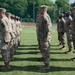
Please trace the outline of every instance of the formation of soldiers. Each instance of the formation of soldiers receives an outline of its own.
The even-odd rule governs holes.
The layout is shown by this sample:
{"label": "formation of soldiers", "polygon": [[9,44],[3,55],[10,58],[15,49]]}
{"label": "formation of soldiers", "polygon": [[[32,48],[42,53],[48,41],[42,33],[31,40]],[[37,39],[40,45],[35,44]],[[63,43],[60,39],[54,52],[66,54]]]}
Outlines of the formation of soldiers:
{"label": "formation of soldiers", "polygon": [[[46,70],[50,69],[49,63],[50,59],[50,52],[49,54],[50,47],[52,36],[52,25],[51,20],[48,14],[47,13],[47,9],[48,7],[44,5],[43,4],[40,8],[39,12],[37,16],[37,22],[36,29],[37,35],[38,45],[38,49],[39,49],[42,56],[42,58],[39,58],[39,61],[43,61],[44,65],[45,66],[40,67],[39,70]],[[65,35],[66,32],[67,41],[68,49],[70,49],[66,52],[64,53],[68,54],[72,54],[73,52],[73,46],[75,50],[75,6],[72,10],[72,12],[74,16],[74,18],[71,17],[71,12],[69,11],[65,13],[66,19],[64,18],[64,14],[61,13],[58,17],[58,22],[57,29],[58,33],[59,47],[60,45],[63,46],[59,49],[64,50],[66,50],[66,46]],[[75,58],[72,58],[72,60],[75,60]]]}
{"label": "formation of soldiers", "polygon": [[[3,65],[5,66],[0,68],[2,70],[9,70],[11,68],[9,62],[10,64],[10,61],[14,60],[14,54],[15,54],[17,49],[20,44],[20,35],[22,30],[21,26],[20,17],[14,15],[10,13],[6,13],[6,9],[2,8],[0,8],[0,48],[2,56],[2,58],[4,62],[5,65]],[[38,59],[41,61],[43,61],[44,65],[45,66],[40,67],[39,70],[49,70],[50,68],[50,63],[49,65],[50,58],[50,54],[49,52],[51,44],[52,34],[52,24],[50,16],[47,13],[47,9],[49,8],[45,5],[42,5],[40,8],[39,12],[37,16],[37,22],[36,29],[37,35],[38,45],[38,49],[39,49],[42,56],[42,57]],[[70,54],[74,53],[73,52],[72,48],[73,50],[73,46],[75,50],[75,6],[72,11],[73,15],[74,13],[74,18],[71,17],[71,12],[66,12],[66,19],[64,19],[64,15],[62,14],[61,13],[58,17],[58,23],[57,27],[58,35],[59,45],[62,45],[61,51],[62,50],[66,49],[66,45],[65,38],[64,34],[66,33],[67,38],[67,42],[69,51],[65,53]],[[75,60],[75,58],[71,59],[74,60]]]}
{"label": "formation of soldiers", "polygon": [[[67,39],[68,51],[64,53],[68,54],[72,54],[73,52],[73,47],[75,50],[75,8],[74,6],[72,10],[73,18],[71,16],[71,12],[69,11],[65,13],[66,19],[64,19],[64,15],[62,14],[61,13],[58,17],[58,23],[57,27],[58,35],[59,45],[63,45],[62,46],[61,50],[65,50],[66,48],[65,35],[63,34],[67,33],[66,34]],[[72,58],[72,60],[75,60],[75,58]]]}
{"label": "formation of soldiers", "polygon": [[14,15],[10,13],[6,13],[6,9],[2,8],[0,8],[0,49],[2,57],[3,60],[5,65],[4,66],[0,68],[2,70],[9,70],[11,68],[10,65],[10,61],[14,60],[14,54],[15,54],[17,49],[20,44],[20,35],[22,30],[21,26],[20,17]]}

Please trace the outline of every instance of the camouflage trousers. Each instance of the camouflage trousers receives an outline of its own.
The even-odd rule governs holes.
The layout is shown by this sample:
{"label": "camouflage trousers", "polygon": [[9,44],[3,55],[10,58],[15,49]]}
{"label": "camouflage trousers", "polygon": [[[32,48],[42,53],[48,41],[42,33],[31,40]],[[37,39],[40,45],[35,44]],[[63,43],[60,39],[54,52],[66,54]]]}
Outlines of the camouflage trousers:
{"label": "camouflage trousers", "polygon": [[72,35],[69,31],[66,31],[67,41],[67,45],[68,43],[69,50],[72,50],[73,46]]}
{"label": "camouflage trousers", "polygon": [[36,33],[37,37],[38,46],[40,49],[40,41],[38,33]]}
{"label": "camouflage trousers", "polygon": [[14,45],[15,40],[13,39],[12,38],[10,45],[10,49],[11,47],[10,51],[10,55],[14,55],[15,53],[15,46],[14,48],[15,43]]}
{"label": "camouflage trousers", "polygon": [[44,38],[41,38],[40,41],[40,51],[42,55],[42,58],[44,58],[44,64],[49,64],[50,59],[50,55],[49,51],[50,49],[50,45],[49,41],[45,41],[41,40]]}
{"label": "camouflage trousers", "polygon": [[72,35],[73,44],[74,50],[75,48],[75,35]]}
{"label": "camouflage trousers", "polygon": [[64,46],[65,46],[65,39],[64,32],[58,32],[58,39],[60,43]]}
{"label": "camouflage trousers", "polygon": [[10,61],[10,43],[7,43],[3,42],[2,41],[1,45],[0,49],[1,47],[1,51],[2,57],[4,62],[6,63]]}

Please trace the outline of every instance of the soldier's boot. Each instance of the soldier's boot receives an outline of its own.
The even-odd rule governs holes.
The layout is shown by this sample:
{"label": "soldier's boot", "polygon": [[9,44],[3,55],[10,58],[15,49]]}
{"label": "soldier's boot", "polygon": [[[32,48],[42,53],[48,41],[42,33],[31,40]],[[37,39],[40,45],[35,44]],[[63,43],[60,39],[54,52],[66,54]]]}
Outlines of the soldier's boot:
{"label": "soldier's boot", "polygon": [[73,54],[73,51],[71,50],[70,49],[69,51],[65,53],[69,54]]}
{"label": "soldier's boot", "polygon": [[61,49],[62,50],[66,50],[66,46],[64,44]]}
{"label": "soldier's boot", "polygon": [[60,41],[58,45],[58,46],[62,45]]}
{"label": "soldier's boot", "polygon": [[71,59],[73,60],[71,61],[75,61],[75,57]]}
{"label": "soldier's boot", "polygon": [[5,63],[7,62],[4,62],[5,66],[1,67],[0,70],[6,71],[11,69],[10,64],[9,66],[9,62]]}
{"label": "soldier's boot", "polygon": [[44,71],[48,71],[50,68],[49,64],[45,64],[45,65],[39,68],[39,70]]}

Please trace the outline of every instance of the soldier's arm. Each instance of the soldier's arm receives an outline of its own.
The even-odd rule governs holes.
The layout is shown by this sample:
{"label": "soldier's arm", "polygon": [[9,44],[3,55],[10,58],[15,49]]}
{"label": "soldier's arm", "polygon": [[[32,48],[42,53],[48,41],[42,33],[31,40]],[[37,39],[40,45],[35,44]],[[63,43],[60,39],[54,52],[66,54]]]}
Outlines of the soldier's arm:
{"label": "soldier's arm", "polygon": [[6,21],[4,20],[2,20],[2,23],[4,27],[5,32],[8,33],[8,25]]}
{"label": "soldier's arm", "polygon": [[48,18],[44,16],[43,19],[43,25],[44,33],[44,37],[48,37],[47,36],[50,30],[48,23]]}

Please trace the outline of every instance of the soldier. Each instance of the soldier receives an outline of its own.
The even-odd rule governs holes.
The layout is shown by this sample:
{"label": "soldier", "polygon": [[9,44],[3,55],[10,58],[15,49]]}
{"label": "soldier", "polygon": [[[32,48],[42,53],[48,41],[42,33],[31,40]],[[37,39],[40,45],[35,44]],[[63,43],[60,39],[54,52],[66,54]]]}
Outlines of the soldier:
{"label": "soldier", "polygon": [[14,60],[13,56],[14,54],[14,42],[15,34],[13,32],[13,26],[14,26],[12,22],[11,15],[13,14],[9,13],[6,13],[6,15],[9,20],[9,21],[11,24],[9,28],[9,31],[11,35],[11,41],[10,46],[11,44],[10,48],[11,46],[10,51],[10,60]]}
{"label": "soldier", "polygon": [[52,27],[51,29],[52,25],[51,20],[48,14],[47,13],[47,8],[49,8],[45,5],[42,5],[40,8],[40,12],[42,16],[41,17],[39,24],[39,33],[38,31],[40,45],[40,50],[42,55],[43,61],[45,65],[44,66],[39,68],[39,70],[46,70],[50,69],[49,63],[50,59],[50,52],[49,54],[50,47],[51,35],[52,37],[51,31]]}
{"label": "soldier", "polygon": [[8,19],[5,14],[6,10],[7,9],[1,8],[0,9],[0,34],[1,46],[0,46],[2,57],[3,60],[5,65],[3,65],[5,66],[0,68],[2,70],[9,70],[10,68],[9,61],[10,63],[10,46],[11,36],[9,31],[9,27],[10,23]]}
{"label": "soldier", "polygon": [[13,42],[15,43],[13,43],[14,45],[13,48],[14,46],[13,55],[16,53],[17,47],[17,28],[15,20],[16,20],[15,15],[11,15],[12,24],[13,26],[12,30],[14,35]]}
{"label": "soldier", "polygon": [[17,30],[16,28],[17,32],[17,46],[20,46],[20,34],[22,29],[21,28],[21,21],[20,23],[19,18],[20,17],[16,16],[16,24]]}
{"label": "soldier", "polygon": [[[74,17],[72,21],[72,36],[74,49],[75,49],[75,7],[73,7],[72,12],[74,16]],[[75,61],[75,58],[72,58],[73,61]]]}
{"label": "soldier", "polygon": [[59,46],[61,45],[61,39],[59,38],[61,38],[60,35],[59,29],[60,23],[60,18],[58,16],[57,25],[57,30],[58,34]]}
{"label": "soldier", "polygon": [[61,14],[59,16],[59,20],[57,28],[58,33],[58,37],[60,44],[61,46],[62,44],[62,48],[60,49],[64,50],[66,48],[65,45],[65,39],[64,35],[65,29],[65,21],[63,17],[65,15]]}
{"label": "soldier", "polygon": [[36,29],[37,38],[38,44],[38,48],[36,49],[40,49],[40,45],[39,38],[38,32],[39,34],[39,23],[42,16],[42,14],[40,14],[40,10],[37,16],[37,20]]}
{"label": "soldier", "polygon": [[71,16],[70,17],[71,13],[70,11],[66,12],[66,20],[65,29],[67,38],[68,48],[69,46],[69,51],[65,53],[69,54],[73,53],[72,49],[73,45],[72,38],[71,28],[72,26],[71,25],[72,21],[72,17]]}

